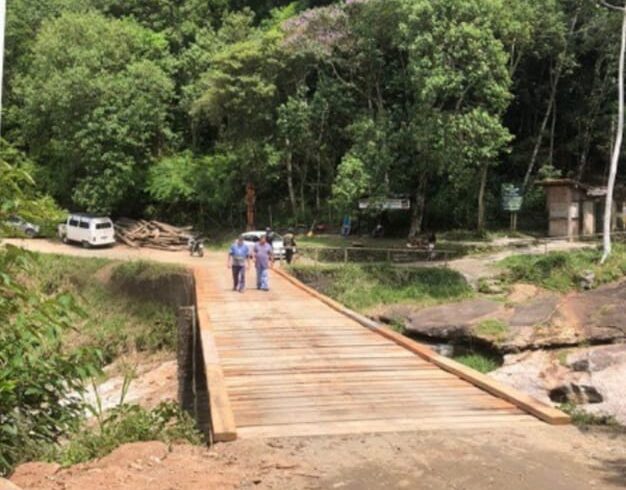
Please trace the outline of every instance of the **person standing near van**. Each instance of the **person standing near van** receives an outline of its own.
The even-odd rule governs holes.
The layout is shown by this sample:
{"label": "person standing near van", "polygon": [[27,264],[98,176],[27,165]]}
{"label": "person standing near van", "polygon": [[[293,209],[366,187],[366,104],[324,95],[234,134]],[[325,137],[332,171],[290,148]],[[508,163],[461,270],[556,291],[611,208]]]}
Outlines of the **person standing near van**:
{"label": "person standing near van", "polygon": [[243,236],[241,235],[237,238],[236,242],[231,245],[228,256],[227,267],[232,270],[233,284],[233,291],[243,292],[245,288],[245,276],[246,268],[249,268],[251,254],[248,246],[244,243]]}
{"label": "person standing near van", "polygon": [[259,242],[254,245],[254,257],[256,270],[257,288],[264,291],[269,291],[269,268],[273,267],[273,250],[272,245],[269,244],[265,235],[262,235]]}

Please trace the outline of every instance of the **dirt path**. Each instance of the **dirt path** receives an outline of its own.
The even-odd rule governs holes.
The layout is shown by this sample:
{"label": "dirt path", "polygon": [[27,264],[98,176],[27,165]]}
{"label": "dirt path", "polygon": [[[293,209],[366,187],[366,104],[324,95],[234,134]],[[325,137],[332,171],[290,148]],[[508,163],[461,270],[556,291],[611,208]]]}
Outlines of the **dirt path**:
{"label": "dirt path", "polygon": [[[175,446],[169,450],[159,443],[145,443],[124,446],[99,461],[64,469],[37,463],[20,467],[12,480],[25,489],[129,489],[227,489],[231,488],[294,489],[337,489],[420,488],[437,490],[460,489],[562,490],[626,488],[626,435],[600,431],[582,432],[574,427],[553,427],[542,425],[538,427],[486,429],[463,431],[418,432],[287,438],[260,440],[242,440],[207,448]],[[137,259],[197,265],[200,259],[192,259],[187,254],[144,250],[134,250],[119,246],[112,249],[86,250],[44,240],[8,240],[13,244],[41,252],[129,260]]]}
{"label": "dirt path", "polygon": [[19,469],[11,480],[25,489],[42,490],[120,490],[291,489],[336,489],[359,490],[377,489],[482,490],[562,490],[623,489],[626,484],[626,451],[623,439],[603,434],[582,434],[572,427],[557,428],[547,426],[531,430],[494,430],[474,432],[443,432],[393,433],[351,436],[287,438],[264,440],[241,440],[208,448],[175,446],[169,451],[160,443],[149,442],[123,446],[102,460],[61,470],[52,465],[28,464]]}

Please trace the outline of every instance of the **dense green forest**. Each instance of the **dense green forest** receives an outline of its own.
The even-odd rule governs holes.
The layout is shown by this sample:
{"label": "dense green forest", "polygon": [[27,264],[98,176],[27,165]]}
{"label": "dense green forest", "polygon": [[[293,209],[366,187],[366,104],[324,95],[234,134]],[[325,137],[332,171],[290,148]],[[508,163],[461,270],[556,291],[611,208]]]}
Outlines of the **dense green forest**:
{"label": "dense green forest", "polygon": [[3,137],[25,155],[37,183],[63,207],[118,215],[157,216],[175,221],[190,221],[203,227],[240,226],[245,222],[245,185],[254,185],[260,222],[270,215],[283,224],[335,220],[362,196],[408,196],[414,204],[402,227],[413,232],[441,228],[495,226],[503,217],[498,205],[501,183],[523,184],[526,195],[523,217],[531,221],[543,215],[542,195],[532,183],[541,176],[562,175],[602,183],[607,172],[616,108],[617,61],[621,16],[591,0],[352,0],[339,1],[217,0],[8,0],[4,89]]}

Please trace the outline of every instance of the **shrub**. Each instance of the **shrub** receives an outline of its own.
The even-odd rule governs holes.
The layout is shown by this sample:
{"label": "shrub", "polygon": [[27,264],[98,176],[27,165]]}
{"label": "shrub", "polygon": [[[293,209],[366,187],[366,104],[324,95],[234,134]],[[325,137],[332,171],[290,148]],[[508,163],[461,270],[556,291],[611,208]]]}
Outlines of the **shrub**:
{"label": "shrub", "polygon": [[48,455],[48,459],[56,461],[65,466],[84,462],[107,455],[116,448],[123,444],[142,441],[162,441],[169,444],[178,441],[185,441],[195,444],[202,444],[203,436],[198,430],[192,418],[173,401],[164,401],[150,411],[137,405],[123,404],[108,412],[105,417],[100,419],[98,426],[91,429],[87,428],[72,435],[64,446],[54,450]]}
{"label": "shrub", "polygon": [[68,351],[64,348],[63,333],[72,329],[77,318],[83,314],[76,304],[72,296],[65,294],[43,295],[39,290],[28,287],[16,278],[29,276],[32,272],[33,261],[30,255],[13,247],[7,247],[5,252],[0,253],[0,347],[0,473],[7,473],[13,466],[26,458],[37,454],[43,446],[55,442],[65,433],[75,427],[85,408],[78,394],[83,391],[83,381],[99,373],[99,356],[96,350],[89,348],[81,348]]}

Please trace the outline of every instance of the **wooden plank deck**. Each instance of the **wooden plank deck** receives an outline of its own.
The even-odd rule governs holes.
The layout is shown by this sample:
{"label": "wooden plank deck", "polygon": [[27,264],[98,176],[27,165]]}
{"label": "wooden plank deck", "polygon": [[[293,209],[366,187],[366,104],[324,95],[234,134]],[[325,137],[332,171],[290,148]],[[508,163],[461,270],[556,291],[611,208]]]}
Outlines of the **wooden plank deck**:
{"label": "wooden plank deck", "polygon": [[[464,379],[461,373],[451,373],[390,338],[364,326],[280,274],[271,273],[271,292],[249,289],[243,294],[233,292],[230,275],[221,257],[210,257],[207,264],[195,269],[200,324],[209,388],[215,440],[230,440],[234,438],[313,435],[446,429],[470,429],[541,423],[509,401],[494,396]],[[252,270],[247,277],[249,284],[254,282]]]}

